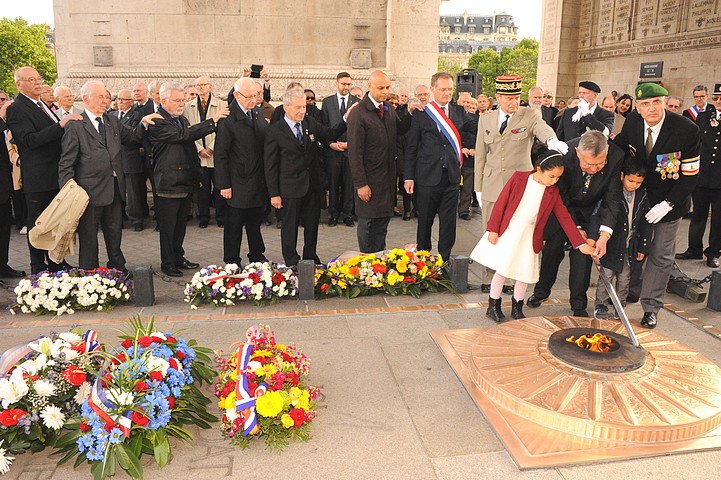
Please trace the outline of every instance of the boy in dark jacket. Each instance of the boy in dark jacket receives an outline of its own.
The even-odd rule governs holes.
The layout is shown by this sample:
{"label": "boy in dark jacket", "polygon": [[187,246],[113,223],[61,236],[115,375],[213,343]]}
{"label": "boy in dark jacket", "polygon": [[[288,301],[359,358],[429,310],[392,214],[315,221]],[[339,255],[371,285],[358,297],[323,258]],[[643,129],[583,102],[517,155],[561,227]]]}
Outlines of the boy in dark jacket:
{"label": "boy in dark jacket", "polygon": [[[646,166],[634,159],[627,158],[622,169],[621,177],[624,197],[623,208],[619,214],[617,223],[607,243],[606,254],[600,260],[602,268],[605,268],[611,282],[614,286],[623,306],[625,306],[629,287],[631,268],[631,262],[643,260],[651,242],[652,230],[651,226],[645,219],[645,214],[651,209],[645,190],[641,186],[646,175]],[[609,313],[610,297],[603,284],[599,280],[596,291],[596,300],[594,312],[594,317],[600,319],[608,319]],[[598,232],[598,223],[599,219],[597,213],[600,208],[600,201],[593,214],[592,219],[593,226],[588,230],[599,235],[608,235],[608,232]]]}

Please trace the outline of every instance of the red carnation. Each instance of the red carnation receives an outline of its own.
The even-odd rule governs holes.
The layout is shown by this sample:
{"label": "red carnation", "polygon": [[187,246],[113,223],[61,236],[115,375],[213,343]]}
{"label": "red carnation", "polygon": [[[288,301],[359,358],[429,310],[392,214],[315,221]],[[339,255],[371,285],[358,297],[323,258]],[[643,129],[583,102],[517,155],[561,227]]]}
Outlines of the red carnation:
{"label": "red carnation", "polygon": [[154,343],[163,343],[165,340],[161,337],[156,336],[152,336],[151,338]]}
{"label": "red carnation", "polygon": [[177,341],[177,339],[169,335],[168,334],[165,341],[168,343],[176,343]]}
{"label": "red carnation", "polygon": [[298,375],[295,373],[288,373],[286,376],[286,381],[288,381],[291,385],[292,386],[297,386],[299,383]]}
{"label": "red carnation", "polygon": [[8,409],[0,412],[0,422],[3,426],[7,427],[17,425],[19,419],[28,414],[29,413],[25,411],[20,409]]}
{"label": "red carnation", "polygon": [[112,430],[116,425],[114,422],[109,422],[104,425],[104,428],[107,433],[110,433]]}
{"label": "red carnation", "polygon": [[149,420],[145,413],[143,409],[139,409],[139,411],[133,411],[132,416],[132,421],[137,425],[141,426],[145,426],[148,424]]}
{"label": "red carnation", "polygon": [[175,357],[182,361],[182,360],[186,358],[186,355],[181,351],[179,350],[175,352]]}
{"label": "red carnation", "polygon": [[102,387],[106,387],[109,385],[113,384],[113,379],[112,375],[108,373],[103,376],[101,380],[101,385]]}
{"label": "red carnation", "polygon": [[71,364],[60,374],[70,385],[75,386],[79,386],[83,384],[86,380],[86,375],[84,371],[75,365]]}
{"label": "red carnation", "polygon": [[416,264],[416,265],[418,269],[419,270],[423,269],[426,265],[426,263],[422,261],[418,261]]}
{"label": "red carnation", "polygon": [[329,285],[328,284],[324,284],[322,285],[321,286],[321,292],[325,293],[329,287]]}
{"label": "red carnation", "polygon": [[180,370],[180,368],[178,360],[174,358],[170,358],[169,360],[169,364],[170,368],[173,368],[177,370]]}
{"label": "red carnation", "polygon": [[255,395],[256,390],[258,387],[257,383],[249,380],[248,383],[248,390],[250,395],[253,396]]}
{"label": "red carnation", "polygon": [[272,283],[276,285],[278,285],[282,283],[286,280],[284,275],[281,273],[277,272],[273,275],[272,279]]}
{"label": "red carnation", "polygon": [[261,279],[259,275],[256,273],[250,273],[248,277],[250,279],[254,282],[252,283],[255,284],[259,283],[260,279]]}
{"label": "red carnation", "polygon": [[285,362],[292,362],[293,360],[293,356],[287,352],[286,351],[282,351],[284,352],[281,352],[281,356]]}
{"label": "red carnation", "polygon": [[153,338],[148,336],[143,336],[139,338],[138,339],[138,343],[141,347],[146,348],[150,346],[153,342]]}
{"label": "red carnation", "polygon": [[149,387],[147,383],[141,380],[137,381],[134,387],[134,391],[138,393],[144,392],[148,390]]}
{"label": "red carnation", "polygon": [[386,273],[387,269],[385,264],[380,263],[376,263],[375,265],[374,263],[372,269],[374,273],[378,273],[382,274]]}
{"label": "red carnation", "polygon": [[130,338],[126,338],[121,344],[122,347],[126,348],[126,349],[131,347],[133,343],[133,340]]}
{"label": "red carnation", "polygon": [[161,372],[159,371],[151,371],[149,375],[150,380],[157,381],[161,381],[163,380],[163,376]]}
{"label": "red carnation", "polygon": [[166,399],[169,405],[169,409],[171,410],[174,409],[175,405],[175,398],[171,396],[167,396]]}
{"label": "red carnation", "polygon": [[121,353],[112,359],[112,363],[116,365],[117,365],[127,360],[126,359],[125,353]]}
{"label": "red carnation", "polygon": [[80,422],[79,428],[82,433],[85,433],[92,430],[92,429],[84,420]]}
{"label": "red carnation", "polygon": [[294,427],[299,428],[305,421],[305,411],[302,409],[297,407],[292,409],[289,413],[290,417],[294,420]]}

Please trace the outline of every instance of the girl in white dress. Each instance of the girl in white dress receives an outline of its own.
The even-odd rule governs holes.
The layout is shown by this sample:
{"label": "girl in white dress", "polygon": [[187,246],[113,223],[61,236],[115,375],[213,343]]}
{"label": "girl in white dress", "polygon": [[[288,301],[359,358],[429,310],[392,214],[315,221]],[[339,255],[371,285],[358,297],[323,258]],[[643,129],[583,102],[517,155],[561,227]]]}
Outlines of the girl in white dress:
{"label": "girl in white dress", "polygon": [[498,323],[506,317],[500,310],[501,301],[500,297],[506,277],[515,279],[511,315],[514,319],[525,318],[522,311],[523,301],[527,285],[538,281],[540,266],[540,254],[543,244],[543,231],[549,216],[553,212],[573,245],[586,255],[594,251],[584,240],[563,204],[556,184],[564,170],[563,155],[550,149],[538,156],[536,170],[528,172],[516,172],[505,186],[495,204],[485,233],[470,255],[472,259],[495,271],[491,284],[487,316]]}

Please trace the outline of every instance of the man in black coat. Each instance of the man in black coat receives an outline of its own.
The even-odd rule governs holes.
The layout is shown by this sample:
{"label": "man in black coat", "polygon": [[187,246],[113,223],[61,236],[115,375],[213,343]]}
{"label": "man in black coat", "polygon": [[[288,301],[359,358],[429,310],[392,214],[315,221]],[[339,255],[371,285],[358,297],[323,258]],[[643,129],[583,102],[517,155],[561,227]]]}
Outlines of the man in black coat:
{"label": "man in black coat", "polygon": [[[330,217],[328,226],[336,226],[341,216],[345,225],[350,226],[355,225],[352,218],[354,197],[353,181],[349,163],[347,135],[344,133],[337,138],[329,139],[325,144],[325,165],[329,191],[329,201],[328,209]],[[334,127],[343,122],[343,117],[350,106],[361,100],[348,92],[353,84],[350,74],[346,72],[339,72],[336,78],[337,92],[325,98],[322,103],[321,116],[323,124],[328,127]]]}
{"label": "man in black coat", "polygon": [[[141,153],[142,146],[137,145],[121,145],[122,165],[125,177],[126,193],[126,212],[136,232],[142,231],[144,227],[144,218],[147,207],[146,169],[144,157]],[[141,119],[140,111],[134,108],[132,94],[129,89],[120,89],[117,98],[118,111],[113,113],[119,119],[121,124],[131,127],[137,126]]]}
{"label": "man in black coat", "polygon": [[155,120],[148,130],[147,135],[151,145],[155,165],[154,171],[157,200],[156,208],[160,230],[161,270],[167,275],[175,277],[183,276],[179,269],[196,269],[198,264],[187,260],[184,256],[183,242],[192,193],[198,186],[201,176],[200,163],[194,141],[214,131],[218,120],[228,115],[228,108],[223,108],[213,117],[191,126],[188,120],[182,115],[185,96],[182,88],[172,83],[164,83],[160,88],[161,106],[157,112],[163,117]]}
{"label": "man in black coat", "polygon": [[[700,131],[701,146],[700,157],[700,168],[698,178],[698,184],[692,193],[693,207],[689,228],[688,241],[688,249],[684,252],[676,255],[676,259],[701,259],[704,253],[707,258],[707,265],[712,268],[719,268],[719,256],[721,256],[721,174],[721,132],[721,84],[716,84],[712,94],[713,104],[706,107],[696,118],[696,124]],[[703,250],[703,238],[710,208],[711,212],[711,222],[707,249]]]}
{"label": "man in black coat", "polygon": [[579,103],[576,107],[565,109],[556,130],[558,140],[567,141],[579,137],[588,130],[598,130],[608,135],[611,131],[613,127],[614,117],[614,113],[601,108],[596,101],[601,91],[600,87],[596,83],[589,81],[583,81],[579,83],[579,90],[578,95],[580,99]]}
{"label": "man in black coat", "polygon": [[689,211],[691,194],[698,181],[700,141],[699,129],[690,119],[665,111],[667,89],[655,83],[645,83],[635,87],[637,112],[630,112],[622,129],[613,142],[623,149],[627,155],[637,158],[646,164],[648,172],[643,184],[648,195],[651,208],[645,219],[653,225],[653,241],[648,254],[641,287],[641,303],[645,313],[640,324],[648,328],[655,328],[657,321],[657,313],[663,305],[663,300],[674,261],[676,237],[681,217]]}
{"label": "man in black coat", "polygon": [[[590,244],[596,247],[596,256],[601,257],[605,254],[607,242],[613,232],[623,199],[620,176],[624,158],[623,150],[609,143],[603,134],[594,129],[567,143],[570,151],[564,156],[564,172],[557,184],[565,206],[584,237],[591,237]],[[564,257],[564,246],[566,238],[555,216],[551,215],[544,231],[544,245],[539,278],[532,295],[527,301],[528,307],[538,307],[543,299],[548,298],[557,277],[558,269]],[[592,258],[572,249],[569,254],[570,267],[569,276],[570,304],[575,316],[588,317],[587,306],[587,292],[590,282]],[[593,211],[599,200],[604,200],[599,215],[600,233],[588,231]]]}
{"label": "man in black coat", "polygon": [[267,131],[264,150],[265,162],[265,174],[271,203],[275,209],[283,208],[283,221],[281,229],[281,244],[283,257],[286,265],[295,266],[301,258],[296,250],[299,219],[304,227],[304,244],[302,260],[314,260],[316,264],[320,263],[316,250],[318,227],[321,206],[322,180],[320,166],[318,140],[327,140],[337,138],[345,129],[345,121],[330,129],[311,117],[306,117],[306,105],[305,94],[302,87],[294,87],[285,92],[283,99],[283,108],[285,114],[282,120],[271,125]]}
{"label": "man in black coat", "polygon": [[263,146],[268,125],[264,118],[254,109],[256,102],[255,95],[256,89],[254,80],[242,76],[234,85],[233,100],[230,104],[230,115],[218,125],[215,142],[215,181],[220,193],[227,201],[228,206],[223,237],[223,259],[226,264],[233,263],[241,266],[240,248],[244,228],[248,239],[248,259],[252,262],[266,262],[264,241],[260,229],[268,199],[263,158]]}
{"label": "man in black coat", "polygon": [[9,255],[9,244],[11,228],[11,195],[13,190],[12,167],[7,148],[5,148],[5,132],[7,128],[4,120],[6,116],[7,107],[13,102],[8,100],[0,102],[0,139],[4,143],[0,147],[0,277],[17,278],[25,277],[25,272],[20,270],[15,270],[8,265]]}
{"label": "man in black coat", "polygon": [[45,250],[36,249],[29,242],[29,231],[33,228],[38,217],[50,203],[58,192],[58,163],[61,153],[61,139],[68,122],[82,120],[79,114],[69,114],[60,119],[39,99],[43,80],[33,67],[22,67],[15,72],[14,77],[19,93],[15,101],[7,110],[6,122],[16,144],[21,162],[21,171],[27,206],[28,243],[30,252],[31,272],[35,274],[47,269],[55,271],[68,267],[66,263],[56,264],[49,259]]}
{"label": "man in black coat", "polygon": [[[461,132],[467,132],[472,134],[471,138],[475,139],[478,120],[466,112],[463,107],[450,103],[454,89],[453,76],[445,72],[438,72],[431,79],[431,93],[433,100],[426,106],[425,110],[414,113],[408,134],[404,163],[404,188],[408,194],[415,194],[418,213],[417,244],[419,250],[431,250],[431,231],[436,214],[439,219],[439,231],[438,250],[444,261],[448,260],[455,241],[461,166],[463,156]],[[466,145],[467,149],[474,145]]]}

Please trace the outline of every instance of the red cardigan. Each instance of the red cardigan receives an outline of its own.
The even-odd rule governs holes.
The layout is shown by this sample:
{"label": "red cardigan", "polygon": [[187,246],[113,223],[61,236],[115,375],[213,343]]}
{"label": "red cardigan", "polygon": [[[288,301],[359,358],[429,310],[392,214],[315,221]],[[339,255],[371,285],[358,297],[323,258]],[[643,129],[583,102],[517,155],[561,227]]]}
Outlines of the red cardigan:
{"label": "red cardigan", "polygon": [[[535,253],[539,253],[543,247],[543,232],[551,212],[555,214],[560,224],[574,248],[578,248],[586,242],[579,232],[567,209],[563,203],[557,185],[545,188],[542,198],[533,234],[533,247]],[[528,179],[534,172],[515,172],[501,192],[495,204],[487,227],[487,231],[496,232],[501,236],[505,231],[522,198]]]}

